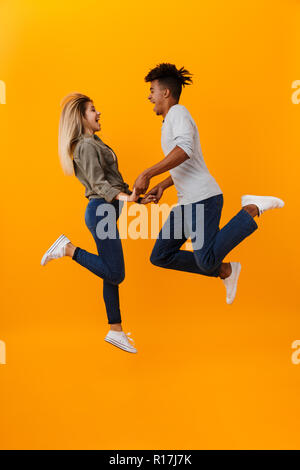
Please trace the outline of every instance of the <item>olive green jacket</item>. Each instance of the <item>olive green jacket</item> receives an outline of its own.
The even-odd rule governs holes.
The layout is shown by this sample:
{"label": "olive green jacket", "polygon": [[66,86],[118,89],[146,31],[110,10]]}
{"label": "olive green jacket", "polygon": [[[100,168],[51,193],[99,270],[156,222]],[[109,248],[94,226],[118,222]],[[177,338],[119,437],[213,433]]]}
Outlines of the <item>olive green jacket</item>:
{"label": "olive green jacket", "polygon": [[84,134],[80,138],[75,147],[73,153],[73,163],[75,175],[86,188],[85,195],[88,199],[95,198],[103,198],[108,202],[112,202],[116,195],[122,192],[131,194],[128,184],[124,182],[121,174],[118,169],[118,163],[117,158],[111,148],[107,145],[95,134],[91,135]]}

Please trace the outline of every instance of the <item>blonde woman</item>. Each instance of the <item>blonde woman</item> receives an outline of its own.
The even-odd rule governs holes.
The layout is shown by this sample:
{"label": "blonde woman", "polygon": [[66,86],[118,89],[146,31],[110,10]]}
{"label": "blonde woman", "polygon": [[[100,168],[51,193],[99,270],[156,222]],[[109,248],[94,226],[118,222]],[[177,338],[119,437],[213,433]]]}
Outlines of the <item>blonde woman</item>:
{"label": "blonde woman", "polygon": [[[110,329],[105,338],[106,341],[128,352],[137,353],[136,349],[131,343],[130,333],[125,334],[122,329],[119,299],[119,285],[125,278],[124,260],[121,241],[116,223],[120,215],[124,201],[133,202],[141,202],[134,190],[130,191],[128,185],[124,181],[118,167],[117,157],[111,148],[102,141],[96,134],[100,130],[101,126],[99,122],[100,112],[96,110],[93,102],[88,96],[78,93],[73,93],[63,98],[59,127],[59,153],[61,165],[65,174],[70,175],[74,174],[85,187],[85,197],[89,199],[85,213],[85,223],[92,234],[96,243],[98,255],[89,252],[73,244],[65,235],[61,235],[46,252],[40,262],[44,266],[51,260],[67,256],[103,279],[103,295]],[[152,195],[142,202],[148,202],[155,199]],[[108,233],[104,230],[108,224]]]}

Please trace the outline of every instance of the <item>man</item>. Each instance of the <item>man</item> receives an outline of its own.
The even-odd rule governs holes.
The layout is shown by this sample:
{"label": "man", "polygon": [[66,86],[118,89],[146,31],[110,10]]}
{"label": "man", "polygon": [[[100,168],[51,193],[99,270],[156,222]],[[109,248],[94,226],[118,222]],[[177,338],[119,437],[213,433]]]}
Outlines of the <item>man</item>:
{"label": "man", "polygon": [[[165,189],[174,184],[178,195],[178,205],[174,207],[159,235],[149,260],[156,266],[221,278],[226,288],[226,303],[231,304],[235,297],[241,264],[237,262],[224,263],[223,259],[238,244],[258,228],[254,218],[269,209],[283,207],[284,203],[281,199],[269,196],[242,195],[242,209],[220,230],[219,225],[223,203],[223,195],[219,186],[208,170],[203,158],[197,126],[188,110],[179,103],[182,87],[192,83],[191,74],[183,68],[177,69],[175,65],[163,62],[150,71],[145,78],[145,82],[150,82],[150,94],[148,98],[154,105],[154,112],[163,118],[161,142],[165,158],[139,175],[134,184],[137,194],[145,194],[144,203],[148,202],[147,196],[154,195],[156,204],[160,199]],[[151,178],[170,170],[170,176],[155,186],[146,194]],[[193,252],[179,249],[191,235]],[[201,230],[204,235],[204,241],[200,247],[199,240]],[[201,205],[203,217],[199,217]]]}

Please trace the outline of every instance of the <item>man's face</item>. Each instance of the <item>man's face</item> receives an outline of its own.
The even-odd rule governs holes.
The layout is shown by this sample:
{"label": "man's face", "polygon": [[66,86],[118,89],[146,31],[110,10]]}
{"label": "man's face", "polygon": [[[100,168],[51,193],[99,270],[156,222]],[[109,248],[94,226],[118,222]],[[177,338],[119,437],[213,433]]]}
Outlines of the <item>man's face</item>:
{"label": "man's face", "polygon": [[151,101],[150,102],[155,104],[153,110],[156,114],[157,115],[161,115],[163,112],[163,105],[166,99],[164,95],[166,90],[165,88],[161,87],[158,80],[156,79],[150,83],[150,94],[147,98]]}

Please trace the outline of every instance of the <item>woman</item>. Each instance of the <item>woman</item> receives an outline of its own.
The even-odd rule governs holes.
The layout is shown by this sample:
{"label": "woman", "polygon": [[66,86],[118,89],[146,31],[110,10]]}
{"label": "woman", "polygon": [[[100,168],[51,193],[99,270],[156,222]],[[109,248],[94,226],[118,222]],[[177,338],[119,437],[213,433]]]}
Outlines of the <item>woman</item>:
{"label": "woman", "polygon": [[[133,189],[132,193],[118,169],[117,157],[109,146],[104,143],[95,133],[99,131],[101,127],[99,121],[101,113],[96,110],[92,100],[84,94],[75,93],[66,96],[63,100],[59,126],[59,152],[61,164],[65,174],[70,175],[74,174],[85,187],[85,195],[89,200],[85,213],[85,223],[92,234],[97,245],[98,255],[93,254],[73,244],[65,235],[61,235],[46,252],[40,262],[43,266],[53,259],[69,256],[79,264],[103,279],[103,294],[110,329],[105,338],[106,341],[126,351],[133,353],[138,352],[131,343],[130,333],[125,334],[122,329],[119,301],[119,284],[123,281],[125,276],[123,252],[118,230],[116,223],[120,215],[124,201],[133,202],[142,202]],[[152,196],[143,199],[143,203],[156,199]],[[103,227],[107,226],[107,221],[109,226],[108,233]]]}

